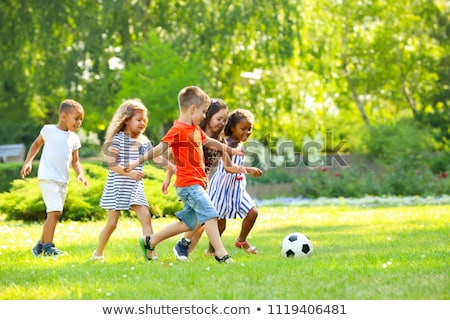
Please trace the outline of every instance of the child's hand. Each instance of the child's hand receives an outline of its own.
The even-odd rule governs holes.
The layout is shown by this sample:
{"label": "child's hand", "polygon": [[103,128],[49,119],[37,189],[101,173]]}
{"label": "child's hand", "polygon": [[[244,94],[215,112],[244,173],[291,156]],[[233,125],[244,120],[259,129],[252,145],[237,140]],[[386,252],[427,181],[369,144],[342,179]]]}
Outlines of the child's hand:
{"label": "child's hand", "polygon": [[89,183],[83,175],[79,175],[77,178],[77,181],[81,183],[86,187],[90,186],[89,185]]}
{"label": "child's hand", "polygon": [[231,151],[232,155],[236,155],[243,156],[245,155],[243,151],[242,152],[241,148],[232,148]]}
{"label": "child's hand", "polygon": [[163,194],[167,194],[168,193],[168,189],[170,185],[171,181],[171,179],[168,179],[166,178],[162,185],[161,192],[162,190]]}
{"label": "child's hand", "polygon": [[254,176],[254,177],[258,177],[262,176],[263,173],[261,169],[254,167],[248,167],[246,168],[247,172],[248,173]]}
{"label": "child's hand", "polygon": [[126,172],[130,172],[136,168],[139,164],[139,160],[134,160],[136,161],[133,161],[129,163],[127,164],[129,165],[125,165],[124,170]]}
{"label": "child's hand", "polygon": [[144,174],[142,171],[132,170],[134,171],[129,172],[127,175],[133,179],[137,181],[141,180],[142,178],[143,180]]}
{"label": "child's hand", "polygon": [[32,169],[32,164],[30,163],[25,163],[21,169],[20,172],[21,177],[23,178],[29,174],[30,174],[30,173]]}

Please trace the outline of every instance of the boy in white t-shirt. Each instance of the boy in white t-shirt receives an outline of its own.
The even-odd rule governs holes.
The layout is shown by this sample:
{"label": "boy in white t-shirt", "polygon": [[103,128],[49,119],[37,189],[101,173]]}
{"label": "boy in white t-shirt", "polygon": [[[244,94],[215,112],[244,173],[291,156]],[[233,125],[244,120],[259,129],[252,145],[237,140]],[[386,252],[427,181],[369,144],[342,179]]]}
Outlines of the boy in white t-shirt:
{"label": "boy in white t-shirt", "polygon": [[69,175],[69,167],[72,166],[77,175],[77,180],[82,183],[87,187],[88,183],[84,176],[79,157],[78,150],[81,146],[80,140],[75,131],[81,126],[84,116],[84,111],[82,105],[76,101],[71,99],[67,99],[62,102],[59,107],[59,123],[44,125],[39,134],[30,147],[23,166],[20,171],[22,179],[31,172],[33,160],[43,145],[43,150],[40,160],[38,172],[38,179],[44,202],[46,206],[47,217],[43,227],[42,237],[32,249],[32,253],[36,257],[41,255],[46,256],[59,256],[66,253],[54,247],[53,239],[56,226],[61,216],[68,189]]}

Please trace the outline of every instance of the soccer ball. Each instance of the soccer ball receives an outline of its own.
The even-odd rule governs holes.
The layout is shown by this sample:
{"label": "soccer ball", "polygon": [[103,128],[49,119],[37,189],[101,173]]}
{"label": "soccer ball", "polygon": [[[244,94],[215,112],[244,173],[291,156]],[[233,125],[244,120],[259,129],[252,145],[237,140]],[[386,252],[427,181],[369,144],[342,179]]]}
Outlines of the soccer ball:
{"label": "soccer ball", "polygon": [[281,246],[281,256],[288,258],[301,258],[308,257],[312,253],[313,249],[312,242],[307,236],[302,233],[296,232],[298,233],[292,233],[287,235],[283,240]]}

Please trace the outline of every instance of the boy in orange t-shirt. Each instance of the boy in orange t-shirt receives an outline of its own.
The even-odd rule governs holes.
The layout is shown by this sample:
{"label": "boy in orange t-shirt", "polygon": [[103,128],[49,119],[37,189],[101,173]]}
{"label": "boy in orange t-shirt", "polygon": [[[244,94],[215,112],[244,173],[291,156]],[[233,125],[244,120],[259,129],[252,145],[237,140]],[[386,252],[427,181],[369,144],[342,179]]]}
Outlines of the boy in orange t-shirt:
{"label": "boy in orange t-shirt", "polygon": [[131,163],[126,170],[131,170],[140,164],[161,155],[166,155],[170,145],[176,165],[176,179],[175,184],[178,196],[183,202],[184,206],[182,210],[176,213],[179,221],[166,226],[161,230],[151,236],[139,239],[143,250],[152,251],[158,243],[168,238],[193,229],[199,224],[204,224],[208,238],[215,250],[215,259],[219,262],[229,263],[233,261],[224,247],[219,232],[217,222],[218,214],[209,197],[206,190],[207,177],[204,169],[204,165],[202,145],[218,149],[223,153],[242,154],[241,152],[207,136],[198,125],[204,119],[210,103],[210,97],[197,86],[190,86],[182,89],[178,95],[178,101],[180,112],[180,116],[158,145],[144,154],[137,160]]}

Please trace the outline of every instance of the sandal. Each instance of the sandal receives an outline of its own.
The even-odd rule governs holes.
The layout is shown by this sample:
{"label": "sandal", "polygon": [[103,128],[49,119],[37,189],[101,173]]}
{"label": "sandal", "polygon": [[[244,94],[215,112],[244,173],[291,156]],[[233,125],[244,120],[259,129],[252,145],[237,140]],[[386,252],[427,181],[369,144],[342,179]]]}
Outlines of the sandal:
{"label": "sandal", "polygon": [[155,248],[150,246],[150,236],[145,236],[145,240],[143,236],[139,238],[140,247],[141,247],[144,258],[145,259],[150,261],[151,260],[156,260],[158,259],[156,255],[149,257],[147,255],[147,250],[152,251],[156,250],[155,249]]}
{"label": "sandal", "polygon": [[252,254],[257,254],[258,252],[256,247],[249,245],[250,244],[246,241],[243,241],[241,242],[237,240],[236,239],[235,245],[237,248],[245,250],[247,253]]}
{"label": "sandal", "polygon": [[215,256],[215,260],[219,263],[232,263],[234,262],[230,255],[228,254],[226,254],[226,255],[221,258],[220,258],[217,256]]}

